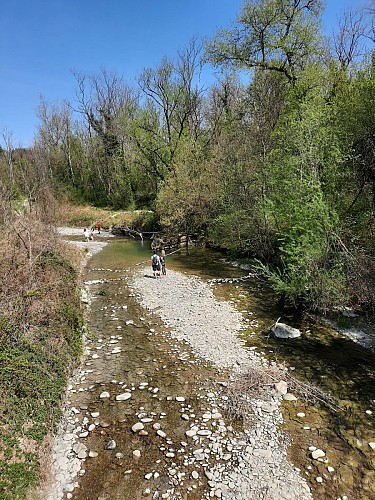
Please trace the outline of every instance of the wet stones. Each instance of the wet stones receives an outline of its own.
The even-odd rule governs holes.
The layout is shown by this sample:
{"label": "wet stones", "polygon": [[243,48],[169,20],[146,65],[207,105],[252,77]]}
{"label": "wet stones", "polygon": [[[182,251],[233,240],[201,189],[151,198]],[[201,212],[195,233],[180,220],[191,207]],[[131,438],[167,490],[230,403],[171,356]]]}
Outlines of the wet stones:
{"label": "wet stones", "polygon": [[283,395],[283,400],[290,401],[297,401],[297,397],[290,393],[287,393]]}
{"label": "wet stones", "polygon": [[79,459],[83,459],[87,457],[87,447],[83,444],[79,442],[78,442],[73,445],[72,449],[76,454]]}
{"label": "wet stones", "polygon": [[132,430],[135,434],[136,433],[144,429],[144,424],[142,422],[138,422],[132,426]]}
{"label": "wet stones", "polygon": [[131,398],[131,394],[130,392],[127,392],[120,394],[115,397],[116,401],[125,401]]}
{"label": "wet stones", "polygon": [[113,450],[115,449],[117,445],[115,440],[111,439],[107,444],[105,448],[107,450]]}

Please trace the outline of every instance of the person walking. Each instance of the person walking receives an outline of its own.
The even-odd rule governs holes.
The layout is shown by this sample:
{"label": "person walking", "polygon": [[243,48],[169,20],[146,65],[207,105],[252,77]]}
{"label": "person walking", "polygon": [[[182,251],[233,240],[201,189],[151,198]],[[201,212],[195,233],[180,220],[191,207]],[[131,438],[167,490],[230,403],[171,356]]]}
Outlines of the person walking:
{"label": "person walking", "polygon": [[166,276],[166,253],[164,249],[163,250],[162,248],[160,257],[161,271],[163,276]]}
{"label": "person walking", "polygon": [[160,277],[160,268],[161,270],[160,260],[159,256],[158,256],[155,251],[151,258],[151,265],[153,273],[154,278]]}

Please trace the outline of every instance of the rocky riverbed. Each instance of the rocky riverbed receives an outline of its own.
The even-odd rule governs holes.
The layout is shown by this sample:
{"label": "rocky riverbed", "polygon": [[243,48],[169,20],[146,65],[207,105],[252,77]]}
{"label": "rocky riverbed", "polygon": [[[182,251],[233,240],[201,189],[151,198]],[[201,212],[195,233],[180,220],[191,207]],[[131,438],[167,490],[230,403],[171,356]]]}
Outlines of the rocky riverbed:
{"label": "rocky riverbed", "polygon": [[[304,479],[287,459],[287,440],[278,429],[282,421],[279,405],[282,395],[275,390],[270,391],[266,399],[254,399],[252,403],[254,414],[251,426],[235,433],[230,439],[225,438],[227,424],[222,420],[222,416],[216,417],[218,404],[225,407],[225,402],[217,400],[218,395],[213,392],[208,397],[208,411],[203,421],[193,421],[188,436],[196,441],[197,449],[188,460],[198,455],[203,461],[213,454],[220,458],[224,458],[224,462],[205,470],[210,490],[206,496],[230,499],[305,499],[312,498],[309,488]],[[171,327],[171,334],[179,340],[188,342],[199,359],[208,361],[220,369],[229,369],[235,378],[240,373],[244,373],[253,367],[266,366],[267,362],[252,350],[245,349],[244,345],[237,335],[243,326],[241,314],[228,302],[221,302],[216,299],[210,286],[198,278],[170,270],[166,278],[149,279],[149,269],[143,269],[134,277],[133,288],[144,307],[157,313],[167,326]],[[214,418],[219,418],[219,424],[214,431],[210,424]],[[209,436],[209,443],[202,443],[200,436]]]}
{"label": "rocky riverbed", "polygon": [[[120,283],[125,280],[129,296],[141,304],[146,312],[144,317],[128,318],[126,305],[120,301],[102,308],[110,327],[95,339],[86,339],[85,352],[81,368],[75,373],[68,388],[65,416],[53,446],[53,473],[50,486],[38,497],[50,500],[77,498],[109,499],[164,498],[219,498],[235,500],[262,499],[311,499],[312,495],[305,480],[287,458],[289,438],[280,432],[279,427],[282,422],[280,403],[285,392],[285,387],[278,391],[271,387],[268,393],[250,400],[251,413],[244,426],[227,412],[228,400],[225,390],[227,383],[253,367],[267,369],[268,362],[251,349],[246,349],[238,334],[243,327],[242,316],[230,302],[216,300],[211,286],[197,277],[170,270],[165,278],[153,279],[149,268],[138,267],[135,271],[106,269]],[[172,393],[172,388],[146,382],[147,367],[136,369],[132,383],[110,379],[113,360],[123,358],[129,364],[131,353],[124,353],[124,328],[149,337],[159,347],[160,359],[145,358],[145,363],[158,362],[161,370],[169,370],[168,363],[173,363],[171,373],[180,380],[180,387],[184,387],[183,378],[192,367],[202,376],[196,388],[185,380],[186,391]],[[126,488],[124,493],[116,492],[116,487],[104,494],[94,494],[88,489],[96,480],[88,478],[96,460],[99,474],[109,477],[109,468],[123,466],[122,478],[138,475],[136,490]],[[83,297],[89,308],[96,292],[98,298],[104,280],[94,279],[85,281]],[[102,245],[97,241],[88,243],[96,252]],[[107,465],[100,461],[103,453],[108,461]],[[152,408],[145,395],[158,406]],[[145,462],[148,453],[154,458]],[[111,407],[112,417],[105,414]],[[159,334],[156,324],[161,320]],[[141,330],[142,323],[148,330]],[[100,276],[100,268],[95,276]]]}

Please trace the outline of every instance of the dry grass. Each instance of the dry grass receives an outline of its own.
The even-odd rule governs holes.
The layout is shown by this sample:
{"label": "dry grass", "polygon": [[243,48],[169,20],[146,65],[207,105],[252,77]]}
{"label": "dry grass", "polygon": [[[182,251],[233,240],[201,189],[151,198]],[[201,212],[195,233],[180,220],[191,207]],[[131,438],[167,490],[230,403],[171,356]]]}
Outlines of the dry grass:
{"label": "dry grass", "polygon": [[56,212],[56,223],[63,226],[76,227],[91,227],[100,222],[103,228],[107,229],[113,226],[128,226],[130,227],[138,224],[142,226],[143,220],[153,219],[154,216],[152,212],[139,210],[135,211],[116,211],[108,209],[102,209],[87,205],[74,205],[66,201],[60,203]]}

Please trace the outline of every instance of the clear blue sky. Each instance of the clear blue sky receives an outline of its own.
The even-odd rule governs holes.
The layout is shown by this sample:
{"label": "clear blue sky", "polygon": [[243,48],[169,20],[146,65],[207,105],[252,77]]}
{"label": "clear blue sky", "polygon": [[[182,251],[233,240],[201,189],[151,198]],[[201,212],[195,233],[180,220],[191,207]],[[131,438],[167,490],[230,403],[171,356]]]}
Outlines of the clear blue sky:
{"label": "clear blue sky", "polygon": [[[143,68],[157,65],[165,55],[173,58],[178,49],[185,47],[193,36],[203,37],[212,36],[219,27],[228,27],[239,11],[243,0],[15,0],[3,0],[0,13],[0,132],[5,129],[12,132],[14,146],[27,146],[31,144],[37,127],[36,109],[42,95],[49,102],[59,100],[73,100],[75,85],[72,70],[87,74],[96,73],[102,68],[122,74],[127,81],[133,82]],[[327,29],[330,33],[338,15],[346,5],[360,6],[367,0],[327,0],[324,21]]]}

